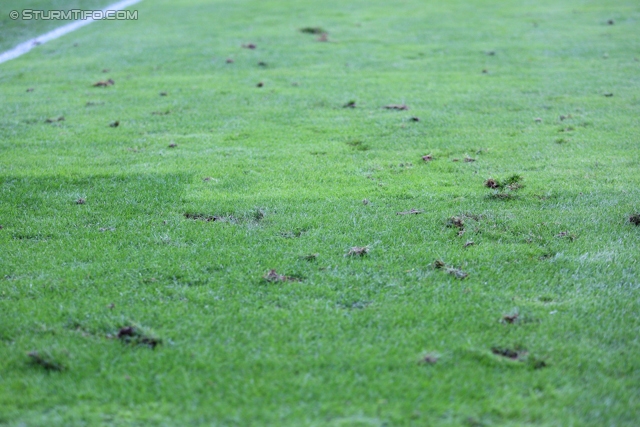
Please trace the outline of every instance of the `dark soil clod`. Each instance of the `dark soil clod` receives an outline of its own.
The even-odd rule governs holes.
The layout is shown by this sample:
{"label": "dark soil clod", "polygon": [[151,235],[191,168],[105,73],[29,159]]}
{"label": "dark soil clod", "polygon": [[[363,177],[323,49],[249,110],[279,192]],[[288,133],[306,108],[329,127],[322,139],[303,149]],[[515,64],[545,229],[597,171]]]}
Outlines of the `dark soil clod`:
{"label": "dark soil clod", "polygon": [[52,123],[61,121],[65,121],[65,117],[63,116],[59,116],[58,118],[54,119],[49,118],[45,120],[45,123]]}
{"label": "dark soil clod", "polygon": [[511,359],[516,360],[522,358],[525,354],[526,356],[527,352],[523,350],[517,350],[506,348],[493,347],[491,350],[493,354],[494,354]]}
{"label": "dark soil clod", "polygon": [[433,160],[433,156],[430,154],[428,155],[426,155],[421,157],[424,162],[429,162]]}
{"label": "dark soil clod", "polygon": [[162,342],[161,340],[145,335],[138,330],[138,328],[131,326],[126,326],[119,329],[117,336],[118,339],[127,344],[146,345],[153,349]]}
{"label": "dark soil clod", "polygon": [[300,32],[308,34],[312,34],[317,35],[326,34],[326,31],[319,27],[304,27],[299,30]]}
{"label": "dark soil clod", "polygon": [[609,19],[607,22],[608,25],[614,25],[615,23],[616,22],[612,19]]}
{"label": "dark soil clod", "polygon": [[433,365],[437,363],[439,359],[437,355],[432,353],[428,353],[421,358],[420,361],[421,364],[426,364]]}
{"label": "dark soil clod", "polygon": [[511,314],[506,314],[502,316],[502,321],[507,323],[511,324],[515,323],[518,319],[519,318],[519,314],[517,313],[513,313]]}
{"label": "dark soil clod", "polygon": [[464,160],[464,162],[468,163],[475,162],[476,160],[476,159],[469,157],[465,157]]}
{"label": "dark soil clod", "polygon": [[111,123],[110,122],[109,126],[114,128],[118,127],[120,123],[118,122],[120,121],[115,121]]}
{"label": "dark soil clod", "polygon": [[268,64],[266,62],[260,61],[257,65],[261,67],[267,67]]}
{"label": "dark soil clod", "polygon": [[414,116],[409,119],[412,122],[418,122],[421,120],[418,117]]}
{"label": "dark soil clod", "polygon": [[31,359],[32,363],[38,365],[42,367],[48,371],[62,371],[65,369],[63,365],[57,362],[48,356],[44,356],[34,350],[26,355]]}
{"label": "dark soil clod", "polygon": [[405,104],[388,104],[390,105],[386,105],[382,108],[388,109],[395,110],[409,110],[409,107]]}
{"label": "dark soil clod", "polygon": [[356,101],[354,100],[349,100],[345,105],[344,103],[343,108],[356,108]]}
{"label": "dark soil clod", "polygon": [[227,65],[228,64],[234,63],[234,60],[231,58],[227,58],[226,61]]}
{"label": "dark soil clod", "polygon": [[162,96],[168,96],[168,93],[166,92],[160,92],[159,95]]}
{"label": "dark soil clod", "polygon": [[637,226],[640,226],[640,213],[636,213],[629,216],[629,222]]}
{"label": "dark soil clod", "polygon": [[86,200],[83,198],[78,198],[75,203],[79,205],[82,205],[86,203]]}
{"label": "dark soil clod", "polygon": [[178,145],[175,143],[171,143],[167,146],[170,148],[176,148]]}
{"label": "dark soil clod", "polygon": [[271,269],[270,271],[263,276],[263,280],[267,281],[268,282],[280,282],[295,281],[299,281],[299,279],[297,278],[284,275],[278,274],[275,269]]}
{"label": "dark soil clod", "polygon": [[423,211],[412,208],[411,210],[407,211],[397,212],[397,215],[404,215],[421,214]]}
{"label": "dark soil clod", "polygon": [[355,246],[351,248],[345,256],[358,256],[362,257],[368,254],[370,249],[368,246],[360,247]]}
{"label": "dark soil clod", "polygon": [[468,273],[462,270],[457,268],[456,268],[451,267],[447,268],[447,273],[454,276],[455,278],[459,279],[463,279],[467,277],[468,277]]}
{"label": "dark soil clod", "polygon": [[28,92],[33,92],[34,90],[34,88],[29,88],[25,91]]}
{"label": "dark soil clod", "polygon": [[260,82],[255,86],[259,87],[259,88],[264,86],[264,83],[262,82]]}
{"label": "dark soil clod", "polygon": [[111,86],[115,84],[114,80],[110,79],[109,79],[105,81],[99,81],[93,84],[94,87],[106,87]]}
{"label": "dark soil clod", "polygon": [[446,267],[446,265],[443,261],[438,259],[434,261],[433,265],[435,269],[441,269],[445,267]]}
{"label": "dark soil clod", "polygon": [[196,213],[185,213],[184,216],[185,218],[193,220],[201,220],[206,222],[223,221],[224,221],[224,218],[220,216],[212,215],[208,215]]}
{"label": "dark soil clod", "polygon": [[615,95],[612,93],[604,93],[603,95],[606,97],[612,97]]}
{"label": "dark soil clod", "polygon": [[490,178],[485,181],[484,186],[493,189],[501,188],[497,181],[491,178]]}
{"label": "dark soil clod", "polygon": [[252,49],[252,50],[257,48],[257,46],[256,45],[252,43],[247,43],[249,44],[243,44],[242,46],[243,48]]}
{"label": "dark soil clod", "polygon": [[462,217],[456,216],[452,216],[454,217],[450,217],[447,221],[447,227],[455,227],[461,229],[465,228],[464,227],[464,220]]}

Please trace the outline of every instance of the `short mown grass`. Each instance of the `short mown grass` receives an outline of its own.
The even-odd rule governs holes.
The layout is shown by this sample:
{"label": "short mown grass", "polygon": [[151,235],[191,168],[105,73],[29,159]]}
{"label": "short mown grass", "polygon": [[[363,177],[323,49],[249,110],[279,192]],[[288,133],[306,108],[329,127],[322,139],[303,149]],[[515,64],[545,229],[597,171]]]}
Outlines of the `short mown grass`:
{"label": "short mown grass", "polygon": [[139,3],[139,21],[95,23],[0,66],[0,396],[0,425],[59,426],[101,425],[456,426],[635,426],[640,397],[639,287],[640,191],[639,161],[640,53],[637,4],[622,0],[601,5],[586,1],[538,2],[294,2],[165,0]]}

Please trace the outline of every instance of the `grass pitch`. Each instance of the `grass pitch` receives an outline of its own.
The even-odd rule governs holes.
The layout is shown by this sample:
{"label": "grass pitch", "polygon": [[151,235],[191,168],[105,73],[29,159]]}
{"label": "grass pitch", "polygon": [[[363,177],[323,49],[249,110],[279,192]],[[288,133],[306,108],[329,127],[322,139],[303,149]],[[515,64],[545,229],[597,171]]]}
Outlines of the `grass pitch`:
{"label": "grass pitch", "polygon": [[[253,426],[635,426],[640,405],[639,276],[639,191],[640,9],[635,1],[448,2],[166,1],[140,2],[138,21],[97,22],[0,66],[0,422],[8,426],[152,425]],[[4,24],[3,49],[27,39],[20,22]],[[2,10],[26,8],[25,2],[8,1]],[[34,37],[46,23],[34,23]]]}

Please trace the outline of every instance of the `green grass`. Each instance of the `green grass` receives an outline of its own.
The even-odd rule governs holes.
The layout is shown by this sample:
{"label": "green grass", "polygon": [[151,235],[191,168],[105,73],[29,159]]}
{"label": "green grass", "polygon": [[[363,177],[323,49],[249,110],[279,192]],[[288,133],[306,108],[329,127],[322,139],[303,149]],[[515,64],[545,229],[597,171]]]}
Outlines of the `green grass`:
{"label": "green grass", "polygon": [[[639,138],[640,78],[640,8],[634,1],[450,2],[297,2],[164,0],[140,2],[138,21],[98,22],[0,66],[0,350],[0,425],[213,426],[635,426],[640,403],[639,228],[628,221],[640,209]],[[521,175],[523,188],[487,189],[487,178],[510,185],[512,175]],[[298,29],[318,26],[329,32],[327,44]],[[269,282],[262,277],[271,270],[297,280]],[[366,256],[345,256],[353,246],[369,246]],[[504,349],[520,352],[516,360],[493,353]],[[386,110],[383,105],[405,103],[409,111]],[[112,78],[114,86],[92,87],[93,83]],[[130,325],[138,336],[119,338]],[[397,215],[415,208],[422,214]],[[502,318],[518,313],[512,324]],[[353,99],[357,108],[342,108]]]}

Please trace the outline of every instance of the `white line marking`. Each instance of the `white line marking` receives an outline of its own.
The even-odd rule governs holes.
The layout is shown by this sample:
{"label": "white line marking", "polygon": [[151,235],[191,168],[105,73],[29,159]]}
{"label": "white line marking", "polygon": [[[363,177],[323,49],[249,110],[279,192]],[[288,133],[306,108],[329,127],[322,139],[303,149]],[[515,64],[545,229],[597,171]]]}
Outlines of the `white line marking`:
{"label": "white line marking", "polygon": [[[86,20],[75,21],[53,30],[40,36],[22,43],[11,49],[0,54],[0,63],[2,63],[18,57],[28,52],[35,47],[39,45],[55,39],[80,28],[93,22],[95,20],[91,18]],[[113,4],[101,10],[103,11],[112,10],[116,11],[124,9],[141,1],[142,0],[124,0]]]}

